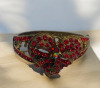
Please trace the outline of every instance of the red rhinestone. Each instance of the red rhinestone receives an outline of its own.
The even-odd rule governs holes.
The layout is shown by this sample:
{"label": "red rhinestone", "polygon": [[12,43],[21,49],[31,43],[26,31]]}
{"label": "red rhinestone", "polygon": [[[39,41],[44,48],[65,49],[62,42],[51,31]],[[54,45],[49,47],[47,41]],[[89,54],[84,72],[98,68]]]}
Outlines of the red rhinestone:
{"label": "red rhinestone", "polygon": [[79,50],[83,49],[81,48],[83,47],[79,47]]}
{"label": "red rhinestone", "polygon": [[78,42],[78,46],[80,46],[82,44]]}
{"label": "red rhinestone", "polygon": [[28,40],[32,39],[31,38],[31,36],[28,36]]}
{"label": "red rhinestone", "polygon": [[34,46],[36,46],[36,41],[33,41],[32,44]]}
{"label": "red rhinestone", "polygon": [[75,53],[72,53],[73,58],[75,55]]}
{"label": "red rhinestone", "polygon": [[23,57],[26,59],[28,59],[28,57],[26,56]]}
{"label": "red rhinestone", "polygon": [[69,42],[73,42],[73,38],[69,38]]}
{"label": "red rhinestone", "polygon": [[79,40],[75,39],[75,43],[78,43],[78,41]]}
{"label": "red rhinestone", "polygon": [[25,39],[26,38],[22,37],[22,41],[25,41]]}
{"label": "red rhinestone", "polygon": [[44,70],[45,68],[46,70],[46,66],[42,66]]}
{"label": "red rhinestone", "polygon": [[31,48],[31,52],[33,52],[34,48]]}
{"label": "red rhinestone", "polygon": [[64,40],[64,44],[68,44],[68,40]]}
{"label": "red rhinestone", "polygon": [[59,70],[59,66],[56,66],[56,70]]}
{"label": "red rhinestone", "polygon": [[49,51],[52,51],[52,48],[50,46]]}
{"label": "red rhinestone", "polygon": [[47,43],[46,42],[45,47],[49,47],[49,44]]}
{"label": "red rhinestone", "polygon": [[50,71],[47,69],[44,70],[48,73]]}
{"label": "red rhinestone", "polygon": [[34,64],[36,65],[34,66],[38,68],[40,66],[38,64]]}
{"label": "red rhinestone", "polygon": [[75,53],[79,56],[80,54],[77,50]]}
{"label": "red rhinestone", "polygon": [[44,44],[42,43],[39,44],[42,48]]}
{"label": "red rhinestone", "polygon": [[76,51],[78,48],[78,46],[75,46]]}
{"label": "red rhinestone", "polygon": [[72,63],[69,61],[67,61],[68,66],[70,64]]}
{"label": "red rhinestone", "polygon": [[71,42],[70,47],[73,48],[74,46],[73,42],[72,44]]}
{"label": "red rhinestone", "polygon": [[87,41],[87,38],[84,38],[84,41]]}
{"label": "red rhinestone", "polygon": [[84,38],[81,38],[82,41],[84,41]]}
{"label": "red rhinestone", "polygon": [[63,57],[66,58],[69,56],[66,54],[64,54]]}
{"label": "red rhinestone", "polygon": [[40,42],[42,40],[41,37],[37,37],[37,41]]}
{"label": "red rhinestone", "polygon": [[56,65],[59,65],[59,62],[57,60]]}
{"label": "red rhinestone", "polygon": [[65,47],[66,50],[69,50],[69,46],[67,44]]}
{"label": "red rhinestone", "polygon": [[56,71],[55,74],[58,74],[59,72],[60,71]]}
{"label": "red rhinestone", "polygon": [[44,61],[40,61],[40,65],[43,65],[44,63]]}
{"label": "red rhinestone", "polygon": [[60,66],[60,69],[63,69],[63,66]]}
{"label": "red rhinestone", "polygon": [[52,51],[53,50],[56,48],[52,47]]}
{"label": "red rhinestone", "polygon": [[73,58],[72,57],[72,55],[69,55],[69,59]]}
{"label": "red rhinestone", "polygon": [[49,60],[47,59],[45,59],[45,63],[49,63]]}
{"label": "red rhinestone", "polygon": [[66,51],[65,50],[64,48],[60,48],[60,50],[62,53]]}
{"label": "red rhinestone", "polygon": [[50,36],[48,39],[49,42],[52,42],[52,38]]}
{"label": "red rhinestone", "polygon": [[55,52],[59,52],[59,49],[57,48],[55,48]]}
{"label": "red rhinestone", "polygon": [[46,40],[47,40],[47,36],[45,35],[43,35],[43,39]]}
{"label": "red rhinestone", "polygon": [[32,61],[31,58],[28,58],[29,61]]}
{"label": "red rhinestone", "polygon": [[70,51],[73,52],[74,50],[74,48],[71,48]]}
{"label": "red rhinestone", "polygon": [[42,53],[38,51],[37,54],[40,55]]}
{"label": "red rhinestone", "polygon": [[45,57],[49,57],[49,54],[47,53],[45,53]]}
{"label": "red rhinestone", "polygon": [[54,42],[53,41],[52,46],[55,46],[57,44]]}
{"label": "red rhinestone", "polygon": [[50,69],[51,67],[51,65],[48,65],[47,68]]}
{"label": "red rhinestone", "polygon": [[36,55],[38,53],[38,49],[35,49],[34,52]]}
{"label": "red rhinestone", "polygon": [[35,54],[32,53],[31,56],[34,57],[35,57]]}
{"label": "red rhinestone", "polygon": [[41,56],[44,57],[45,57],[45,53],[42,53]]}
{"label": "red rhinestone", "polygon": [[60,48],[63,47],[63,43],[60,43],[59,46]]}
{"label": "red rhinestone", "polygon": [[59,56],[57,59],[58,63],[60,60]]}
{"label": "red rhinestone", "polygon": [[21,41],[21,37],[19,37],[19,41]]}
{"label": "red rhinestone", "polygon": [[25,41],[28,41],[28,37],[25,37]]}
{"label": "red rhinestone", "polygon": [[74,57],[74,61],[75,60],[78,58]]}
{"label": "red rhinestone", "polygon": [[61,62],[64,62],[63,58],[62,60],[61,58]]}

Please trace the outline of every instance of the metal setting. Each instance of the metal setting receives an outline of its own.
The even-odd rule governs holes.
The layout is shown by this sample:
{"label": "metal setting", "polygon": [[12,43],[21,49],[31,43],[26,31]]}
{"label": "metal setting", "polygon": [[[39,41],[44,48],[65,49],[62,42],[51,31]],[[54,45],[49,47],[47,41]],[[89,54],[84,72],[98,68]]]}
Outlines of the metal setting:
{"label": "metal setting", "polygon": [[[84,54],[88,47],[90,40],[88,35],[86,36],[81,35],[67,32],[63,32],[49,31],[34,31],[32,32],[28,32],[22,33],[16,36],[14,36],[13,41],[13,46],[16,53],[20,56],[28,61],[29,61],[34,64],[37,68],[42,67],[45,71],[47,75],[48,76],[50,77],[51,75],[58,74],[63,67],[67,67],[69,65],[75,60],[82,56]],[[25,49],[27,50],[22,50],[21,48],[23,43]]]}

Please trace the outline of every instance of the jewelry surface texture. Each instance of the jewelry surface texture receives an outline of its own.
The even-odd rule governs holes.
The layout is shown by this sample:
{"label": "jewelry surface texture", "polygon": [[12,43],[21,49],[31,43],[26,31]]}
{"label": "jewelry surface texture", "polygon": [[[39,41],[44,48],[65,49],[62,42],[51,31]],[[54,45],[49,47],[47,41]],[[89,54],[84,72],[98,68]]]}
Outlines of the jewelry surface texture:
{"label": "jewelry surface texture", "polygon": [[66,32],[47,31],[31,31],[33,32],[28,32],[22,33],[18,35],[13,37],[13,46],[15,51],[19,56],[28,61],[34,64],[35,67],[38,68],[42,67],[44,70],[47,76],[50,77],[55,74],[58,74],[63,67],[66,67],[71,64],[85,53],[88,47],[90,42],[88,34],[87,36],[85,36],[78,34]]}

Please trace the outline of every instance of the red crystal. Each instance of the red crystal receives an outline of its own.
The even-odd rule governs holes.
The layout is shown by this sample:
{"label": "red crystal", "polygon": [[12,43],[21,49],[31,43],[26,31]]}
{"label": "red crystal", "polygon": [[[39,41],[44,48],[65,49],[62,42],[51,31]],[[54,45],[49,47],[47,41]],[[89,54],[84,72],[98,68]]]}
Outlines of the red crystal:
{"label": "red crystal", "polygon": [[45,47],[49,47],[49,44],[47,43],[46,42]]}
{"label": "red crystal", "polygon": [[70,51],[73,52],[74,50],[74,48],[71,48]]}
{"label": "red crystal", "polygon": [[37,37],[37,41],[40,42],[42,40],[41,37]]}
{"label": "red crystal", "polygon": [[55,46],[57,44],[54,42],[53,41],[52,46]]}
{"label": "red crystal", "polygon": [[65,50],[64,48],[60,48],[60,50],[62,53],[66,51]]}
{"label": "red crystal", "polygon": [[59,70],[59,66],[56,66],[56,70]]}
{"label": "red crystal", "polygon": [[34,52],[36,55],[38,53],[38,49],[35,49]]}
{"label": "red crystal", "polygon": [[52,48],[50,46],[49,51],[52,51]]}
{"label": "red crystal", "polygon": [[36,65],[34,66],[38,68],[40,66],[38,64],[34,64]]}
{"label": "red crystal", "polygon": [[79,47],[79,50],[83,49],[81,48],[83,47]]}
{"label": "red crystal", "polygon": [[76,51],[78,48],[78,46],[75,46]]}
{"label": "red crystal", "polygon": [[68,40],[64,40],[64,44],[68,44]]}
{"label": "red crystal", "polygon": [[31,38],[31,36],[28,36],[28,40],[32,39]]}
{"label": "red crystal", "polygon": [[56,48],[52,47],[52,51],[53,50]]}
{"label": "red crystal", "polygon": [[55,74],[58,74],[59,72],[60,71],[56,71]]}
{"label": "red crystal", "polygon": [[78,47],[82,44],[78,42]]}
{"label": "red crystal", "polygon": [[45,35],[43,35],[43,39],[46,40],[47,40],[47,36]]}
{"label": "red crystal", "polygon": [[36,41],[33,41],[32,44],[34,46],[36,46]]}
{"label": "red crystal", "polygon": [[51,67],[51,65],[48,65],[47,68],[50,69]]}
{"label": "red crystal", "polygon": [[34,57],[35,57],[35,54],[32,53],[31,56]]}
{"label": "red crystal", "polygon": [[32,61],[31,58],[28,58],[29,61]]}
{"label": "red crystal", "polygon": [[31,48],[31,52],[33,52],[34,48]]}
{"label": "red crystal", "polygon": [[75,43],[78,43],[78,41],[79,40],[75,39]]}
{"label": "red crystal", "polygon": [[48,73],[50,71],[47,69],[44,70]]}
{"label": "red crystal", "polygon": [[55,52],[59,52],[59,49],[57,48],[55,48]]}
{"label": "red crystal", "polygon": [[45,57],[49,57],[49,54],[47,53],[45,53]]}
{"label": "red crystal", "polygon": [[45,59],[45,63],[49,63],[49,60],[47,59]]}
{"label": "red crystal", "polygon": [[72,55],[69,55],[69,59],[73,58],[72,57]]}
{"label": "red crystal", "polygon": [[75,55],[75,53],[72,53],[73,58]]}
{"label": "red crystal", "polygon": [[59,46],[60,48],[63,47],[63,43],[60,43]]}
{"label": "red crystal", "polygon": [[57,60],[56,65],[59,65],[59,62]]}
{"label": "red crystal", "polygon": [[44,70],[45,68],[46,70],[46,66],[42,66]]}
{"label": "red crystal", "polygon": [[44,54],[43,52],[41,56],[45,57],[45,52]]}
{"label": "red crystal", "polygon": [[70,64],[72,63],[69,61],[67,61],[68,66]]}
{"label": "red crystal", "polygon": [[40,61],[40,65],[43,65],[44,63],[44,61]]}
{"label": "red crystal", "polygon": [[69,50],[69,46],[67,44],[65,47],[66,50]]}
{"label": "red crystal", "polygon": [[42,48],[44,44],[42,43],[39,44]]}
{"label": "red crystal", "polygon": [[64,54],[63,57],[66,58],[69,56],[66,54]]}
{"label": "red crystal", "polygon": [[73,42],[73,38],[69,38],[69,42]]}
{"label": "red crystal", "polygon": [[40,55],[42,53],[38,51],[37,54]]}
{"label": "red crystal", "polygon": [[58,56],[57,61],[59,62],[61,60]]}
{"label": "red crystal", "polygon": [[50,36],[48,39],[49,42],[52,42],[52,38]]}
{"label": "red crystal", "polygon": [[73,42],[72,44],[71,42],[70,47],[73,48],[74,46]]}

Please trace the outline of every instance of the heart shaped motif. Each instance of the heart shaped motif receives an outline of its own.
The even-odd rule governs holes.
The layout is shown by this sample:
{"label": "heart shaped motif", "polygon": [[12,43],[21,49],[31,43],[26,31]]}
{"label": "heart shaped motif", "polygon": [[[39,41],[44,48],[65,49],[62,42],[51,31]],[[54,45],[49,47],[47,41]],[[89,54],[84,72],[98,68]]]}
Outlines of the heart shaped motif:
{"label": "heart shaped motif", "polygon": [[30,41],[28,48],[29,51],[28,51],[32,59],[35,64],[36,67],[42,67],[45,71],[48,76],[55,74],[58,74],[63,67],[67,67],[69,65],[75,60],[81,56],[83,55],[83,53],[87,50],[83,48],[85,47],[83,43],[82,44],[82,39],[78,36],[71,35],[65,36],[46,33],[39,33],[35,35],[34,35],[32,39]]}

